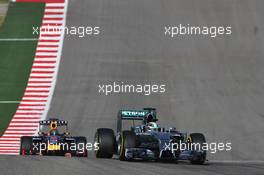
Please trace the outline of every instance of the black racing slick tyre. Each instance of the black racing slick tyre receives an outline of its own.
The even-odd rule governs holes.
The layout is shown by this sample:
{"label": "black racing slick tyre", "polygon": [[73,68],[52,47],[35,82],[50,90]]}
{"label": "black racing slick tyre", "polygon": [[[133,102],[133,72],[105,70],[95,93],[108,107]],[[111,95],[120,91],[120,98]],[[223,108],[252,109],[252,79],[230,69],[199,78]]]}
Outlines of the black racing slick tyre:
{"label": "black racing slick tyre", "polygon": [[[196,150],[194,147],[191,149],[198,151],[204,151],[202,150],[201,149],[201,148],[206,141],[205,136],[201,133],[194,133],[190,134],[190,139],[191,143],[198,144],[200,145],[200,150]],[[191,161],[192,164],[204,164],[204,163],[206,160],[206,151],[203,152],[205,153],[194,153],[194,157]]]}
{"label": "black racing slick tyre", "polygon": [[81,157],[86,157],[88,156],[88,152],[86,148],[87,141],[86,137],[77,137],[76,140],[76,144],[77,148],[76,152],[76,156]]}
{"label": "black racing slick tyre", "polygon": [[95,141],[98,145],[98,149],[95,152],[96,159],[97,158],[112,158],[114,153],[116,149],[115,148],[115,138],[114,131],[112,129],[104,128],[98,128],[95,135]]}
{"label": "black racing slick tyre", "polygon": [[118,153],[119,151],[119,158],[122,162],[123,161],[127,160],[125,156],[125,152],[127,148],[135,148],[136,146],[136,134],[132,131],[122,131],[121,135],[120,136],[118,148],[119,149]]}
{"label": "black racing slick tyre", "polygon": [[21,136],[20,151],[20,155],[30,155],[31,153],[32,141],[32,137],[28,136],[23,136],[22,138]]}

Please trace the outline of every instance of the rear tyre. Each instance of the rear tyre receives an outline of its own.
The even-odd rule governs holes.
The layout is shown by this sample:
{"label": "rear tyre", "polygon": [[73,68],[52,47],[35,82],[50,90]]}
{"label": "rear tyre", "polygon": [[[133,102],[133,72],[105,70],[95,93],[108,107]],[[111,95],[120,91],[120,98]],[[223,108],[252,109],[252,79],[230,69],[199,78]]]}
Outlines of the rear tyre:
{"label": "rear tyre", "polygon": [[[190,137],[191,143],[199,144],[200,146],[200,150],[198,150],[193,147],[192,149],[196,151],[194,151],[194,156],[192,160],[191,161],[192,164],[204,164],[204,163],[206,160],[206,151],[201,150],[201,148],[206,141],[205,136],[201,133],[193,133],[189,135],[191,136]],[[195,152],[197,151],[204,151],[202,152]]]}
{"label": "rear tyre", "polygon": [[119,143],[118,148],[119,146],[119,158],[122,162],[123,161],[127,160],[125,156],[125,152],[127,148],[135,148],[136,146],[136,134],[132,131],[122,131],[121,135],[120,136]]}
{"label": "rear tyre", "polygon": [[99,128],[96,133],[95,136],[95,142],[98,143],[98,150],[95,151],[95,154],[96,158],[112,158],[114,153],[116,149],[115,148],[115,138],[114,131],[112,129],[104,128]]}
{"label": "rear tyre", "polygon": [[83,157],[87,157],[88,155],[88,153],[86,147],[87,141],[86,137],[77,137],[76,140],[76,144],[77,148],[76,152],[76,156]]}
{"label": "rear tyre", "polygon": [[28,136],[24,136],[22,137],[21,138],[20,151],[20,155],[30,155],[31,153],[32,141],[32,137]]}

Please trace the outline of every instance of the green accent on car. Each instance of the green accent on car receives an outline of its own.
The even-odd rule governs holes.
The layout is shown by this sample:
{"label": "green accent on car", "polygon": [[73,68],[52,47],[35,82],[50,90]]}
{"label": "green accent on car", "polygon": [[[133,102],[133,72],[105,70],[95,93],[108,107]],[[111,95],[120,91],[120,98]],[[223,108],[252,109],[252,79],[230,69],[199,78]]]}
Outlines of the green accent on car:
{"label": "green accent on car", "polygon": [[127,118],[125,117],[131,118],[132,116],[132,118],[136,117],[137,119],[137,117],[140,118],[144,117],[148,112],[149,111],[137,110],[122,110],[121,112],[122,118]]}

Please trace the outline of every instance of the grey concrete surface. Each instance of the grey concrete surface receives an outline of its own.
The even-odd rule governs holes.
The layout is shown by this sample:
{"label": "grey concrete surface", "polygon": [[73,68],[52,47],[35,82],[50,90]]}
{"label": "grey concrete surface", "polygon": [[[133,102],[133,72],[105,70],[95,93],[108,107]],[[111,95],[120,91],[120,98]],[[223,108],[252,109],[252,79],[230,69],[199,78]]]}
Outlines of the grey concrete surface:
{"label": "grey concrete surface", "polygon": [[[25,174],[46,174],[52,172],[63,174],[173,174],[245,174],[264,174],[263,164],[255,162],[264,160],[264,149],[263,145],[264,125],[264,68],[264,34],[263,12],[264,1],[256,0],[169,0],[165,1],[137,0],[130,1],[126,0],[70,0],[67,22],[67,26],[101,26],[101,35],[82,38],[74,36],[67,36],[65,40],[60,70],[57,84],[49,115],[69,120],[72,134],[87,136],[88,140],[92,141],[96,128],[103,127],[116,128],[116,112],[122,108],[140,108],[148,106],[157,107],[161,125],[174,125],[180,130],[191,132],[204,132],[208,142],[232,142],[232,151],[224,151],[208,155],[209,164],[204,166],[194,166],[185,163],[176,165],[153,163],[129,163],[116,160],[97,160],[92,155],[87,159],[70,159],[50,157],[17,158],[11,157],[0,157],[0,167],[8,166],[4,159],[15,162],[19,168],[5,170],[5,174],[12,174],[18,172]],[[164,26],[181,24],[214,26],[227,25],[232,25],[232,35],[213,38],[202,36],[185,36],[172,39],[164,36]],[[98,85],[111,83],[120,82],[143,84],[147,83],[166,84],[166,93],[147,96],[136,94],[114,94],[107,96],[98,93]],[[209,163],[218,159],[226,163]],[[233,161],[242,161],[239,163],[230,163]],[[242,163],[249,160],[253,163]],[[61,172],[62,167],[66,170]]]}
{"label": "grey concrete surface", "polygon": [[[118,174],[133,175],[137,174],[140,175],[154,175],[158,174],[171,175],[179,174],[202,175],[206,174],[215,175],[223,175],[246,174],[262,175],[264,170],[263,164],[249,163],[244,163],[240,164],[234,163],[222,163],[218,162],[212,163],[205,165],[200,166],[183,163],[175,164],[160,163],[138,162],[120,162],[119,160],[115,160],[91,159],[75,158],[69,159],[62,157],[27,157],[5,156],[1,156],[0,159],[1,167],[6,167],[8,168],[2,169],[1,174],[7,174],[14,175],[18,174],[33,175],[37,174],[42,175],[50,174],[67,175],[74,175],[72,174],[81,175],[91,174],[94,175],[120,175]],[[17,168],[10,168],[10,162],[16,163]],[[4,159],[10,160],[6,162]]]}

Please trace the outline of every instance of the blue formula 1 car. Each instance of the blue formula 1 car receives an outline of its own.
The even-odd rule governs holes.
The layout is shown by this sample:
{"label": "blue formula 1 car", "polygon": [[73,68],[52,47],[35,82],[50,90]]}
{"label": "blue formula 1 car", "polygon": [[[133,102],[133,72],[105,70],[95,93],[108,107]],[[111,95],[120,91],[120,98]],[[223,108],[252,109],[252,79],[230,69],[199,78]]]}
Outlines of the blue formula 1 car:
{"label": "blue formula 1 car", "polygon": [[[177,131],[174,127],[167,130],[165,128],[161,128],[156,122],[158,121],[156,114],[156,110],[153,108],[145,108],[142,110],[121,110],[118,112],[117,127],[117,132],[115,135],[113,130],[108,128],[98,128],[95,135],[95,140],[98,144],[99,149],[95,151],[96,158],[112,158],[115,154],[121,161],[138,160],[147,160],[177,162],[180,160],[187,160],[194,164],[203,164],[206,160],[206,150],[202,150],[203,146],[206,142],[204,135],[200,133],[193,133],[189,134]],[[122,124],[124,120],[132,120],[133,124],[130,130],[122,130]],[[143,122],[141,124],[135,125],[136,120]]]}
{"label": "blue formula 1 car", "polygon": [[66,156],[67,154],[71,156],[86,157],[88,156],[87,151],[85,148],[87,142],[86,137],[78,136],[72,137],[68,131],[68,122],[64,120],[61,120],[54,118],[46,120],[39,121],[39,130],[38,135],[34,136],[25,136],[21,137],[20,152],[21,155],[43,155]]}

